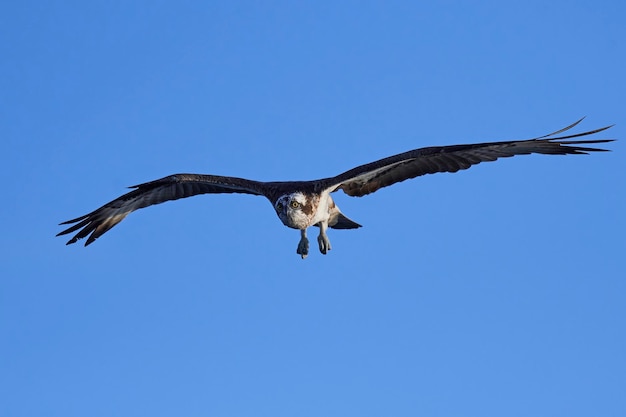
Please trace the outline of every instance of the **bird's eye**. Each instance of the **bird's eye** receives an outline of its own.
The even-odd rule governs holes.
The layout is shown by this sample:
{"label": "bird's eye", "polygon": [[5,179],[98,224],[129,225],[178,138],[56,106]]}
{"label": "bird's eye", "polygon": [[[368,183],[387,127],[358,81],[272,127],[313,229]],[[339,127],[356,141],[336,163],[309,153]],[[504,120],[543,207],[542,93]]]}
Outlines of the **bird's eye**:
{"label": "bird's eye", "polygon": [[283,209],[283,205],[282,203],[278,203],[276,206],[276,208],[278,211],[282,211]]}
{"label": "bird's eye", "polygon": [[291,208],[295,209],[299,207],[300,205],[300,203],[294,200],[290,203]]}

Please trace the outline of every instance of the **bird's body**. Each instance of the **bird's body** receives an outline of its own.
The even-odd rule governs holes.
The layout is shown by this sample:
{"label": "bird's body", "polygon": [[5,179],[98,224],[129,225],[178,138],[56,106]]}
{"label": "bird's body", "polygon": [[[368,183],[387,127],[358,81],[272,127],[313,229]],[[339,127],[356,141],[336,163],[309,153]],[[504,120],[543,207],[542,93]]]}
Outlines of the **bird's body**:
{"label": "bird's body", "polygon": [[163,202],[201,194],[230,193],[241,193],[264,196],[269,200],[284,225],[301,231],[301,238],[296,252],[304,258],[308,255],[307,227],[319,226],[318,244],[321,253],[326,254],[331,248],[326,231],[328,227],[339,229],[353,229],[361,226],[342,214],[330,194],[340,189],[350,196],[363,196],[382,188],[414,177],[437,172],[456,172],[481,162],[494,161],[499,158],[535,153],[561,155],[605,151],[605,149],[580,146],[585,145],[610,142],[610,139],[587,140],[567,140],[600,132],[608,127],[571,135],[554,137],[578,124],[581,120],[554,133],[530,140],[510,141],[422,148],[410,151],[356,167],[337,176],[310,181],[261,182],[241,178],[198,174],[175,174],[153,181],[133,186],[134,190],[110,202],[91,213],[61,224],[75,224],[56,236],[79,231],[67,244],[88,236],[85,247],[124,219],[132,211]]}

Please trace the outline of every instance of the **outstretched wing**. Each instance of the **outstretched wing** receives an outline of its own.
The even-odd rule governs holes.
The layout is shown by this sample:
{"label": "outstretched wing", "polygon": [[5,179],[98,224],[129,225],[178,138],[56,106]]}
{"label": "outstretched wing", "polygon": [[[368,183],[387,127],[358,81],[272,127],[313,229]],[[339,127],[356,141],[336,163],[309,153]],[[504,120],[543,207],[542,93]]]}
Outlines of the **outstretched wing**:
{"label": "outstretched wing", "polygon": [[562,136],[556,136],[574,127],[584,119],[580,119],[576,122],[555,132],[534,139],[473,144],[431,147],[417,149],[383,159],[354,168],[335,177],[324,180],[324,188],[330,188],[332,192],[340,189],[350,196],[363,196],[374,192],[381,188],[422,175],[440,172],[455,172],[465,169],[482,162],[494,161],[499,158],[536,153],[553,155],[580,154],[607,150],[597,148],[580,146],[585,145],[611,142],[611,139],[589,140],[567,140],[601,132],[611,127],[609,126],[581,133]]}
{"label": "outstretched wing", "polygon": [[130,187],[134,190],[117,198],[94,211],[78,218],[61,223],[61,225],[77,223],[56,235],[58,236],[80,231],[66,243],[71,244],[89,235],[85,247],[120,222],[129,214],[134,211],[142,208],[172,200],[210,193],[242,193],[258,195],[263,195],[263,183],[240,178],[194,174],[175,174],[153,181]]}

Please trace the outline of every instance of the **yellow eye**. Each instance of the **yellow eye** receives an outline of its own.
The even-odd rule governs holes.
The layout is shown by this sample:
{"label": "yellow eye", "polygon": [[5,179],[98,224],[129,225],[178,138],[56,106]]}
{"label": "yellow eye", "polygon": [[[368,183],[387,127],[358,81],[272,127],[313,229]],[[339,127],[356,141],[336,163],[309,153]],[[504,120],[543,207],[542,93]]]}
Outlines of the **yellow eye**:
{"label": "yellow eye", "polygon": [[300,203],[294,200],[292,200],[290,204],[291,208],[295,209],[299,207],[300,205]]}
{"label": "yellow eye", "polygon": [[283,205],[282,203],[278,203],[276,206],[276,210],[278,211],[282,211],[283,209]]}

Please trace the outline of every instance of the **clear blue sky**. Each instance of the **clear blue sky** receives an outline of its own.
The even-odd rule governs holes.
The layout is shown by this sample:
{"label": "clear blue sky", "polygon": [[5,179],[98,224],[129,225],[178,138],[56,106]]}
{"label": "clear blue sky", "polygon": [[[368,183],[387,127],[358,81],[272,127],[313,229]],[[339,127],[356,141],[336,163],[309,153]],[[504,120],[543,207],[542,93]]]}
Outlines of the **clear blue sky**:
{"label": "clear blue sky", "polygon": [[[125,1],[5,2],[0,13],[0,125],[3,189],[0,265],[0,416],[483,416],[626,416],[626,192],[625,187],[626,3],[615,1],[434,2],[263,2],[219,1],[203,2]],[[127,191],[124,187],[179,172],[211,173],[263,180],[312,179],[334,175],[362,163],[423,146],[534,137],[560,128],[584,116],[581,130],[617,123],[603,138],[617,138],[610,153],[568,157],[524,156],[481,165],[459,174],[439,174],[408,181],[359,199],[337,193],[336,201],[347,215],[365,226],[358,230],[329,232],[334,249],[325,257],[315,250],[304,262],[295,253],[299,232],[284,228],[265,199],[242,195],[201,196],[137,211],[90,247],[65,246],[66,238],[55,238],[59,222],[82,215]]]}

